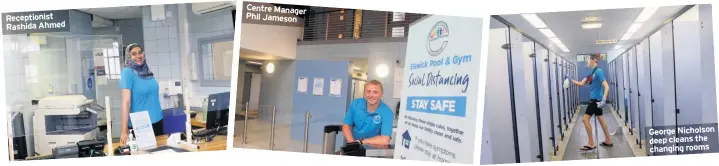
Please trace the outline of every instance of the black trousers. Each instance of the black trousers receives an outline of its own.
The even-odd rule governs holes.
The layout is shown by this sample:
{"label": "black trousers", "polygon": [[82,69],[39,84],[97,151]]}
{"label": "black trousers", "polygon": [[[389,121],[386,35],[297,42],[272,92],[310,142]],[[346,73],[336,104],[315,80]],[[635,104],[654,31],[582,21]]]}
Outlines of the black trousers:
{"label": "black trousers", "polygon": [[[154,135],[157,136],[164,135],[164,125],[163,121],[165,120],[161,120],[157,122],[152,124],[153,132],[154,130]],[[127,128],[130,129],[134,129],[131,127]],[[133,135],[135,135],[134,132],[133,130]]]}
{"label": "black trousers", "polygon": [[601,116],[603,115],[603,111],[600,107],[599,109],[597,102],[599,102],[599,101],[595,99],[591,99],[589,104],[587,108],[586,109],[585,114],[592,116],[593,115],[597,116]]}

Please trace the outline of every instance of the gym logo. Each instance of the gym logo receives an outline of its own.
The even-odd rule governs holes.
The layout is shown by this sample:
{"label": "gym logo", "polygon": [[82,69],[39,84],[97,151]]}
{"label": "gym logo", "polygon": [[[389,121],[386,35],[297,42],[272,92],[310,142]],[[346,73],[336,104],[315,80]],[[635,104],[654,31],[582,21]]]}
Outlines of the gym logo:
{"label": "gym logo", "polygon": [[449,32],[448,25],[443,21],[439,21],[433,26],[428,35],[427,40],[427,49],[428,53],[432,56],[436,56],[438,55],[444,50],[448,43],[449,36]]}
{"label": "gym logo", "polygon": [[145,124],[141,125],[135,128],[138,130],[142,130],[150,128],[150,125],[148,124]]}
{"label": "gym logo", "polygon": [[375,115],[373,119],[373,123],[378,124],[381,122],[381,119],[379,115]]}

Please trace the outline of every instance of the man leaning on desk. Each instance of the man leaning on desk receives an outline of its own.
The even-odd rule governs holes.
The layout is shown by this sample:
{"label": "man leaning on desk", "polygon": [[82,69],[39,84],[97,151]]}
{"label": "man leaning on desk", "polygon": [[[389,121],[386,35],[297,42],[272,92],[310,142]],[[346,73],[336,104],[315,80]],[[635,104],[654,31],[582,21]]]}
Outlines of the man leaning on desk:
{"label": "man leaning on desk", "polygon": [[347,111],[342,128],[346,141],[349,143],[355,142],[360,144],[381,145],[389,145],[391,138],[393,128],[394,114],[390,107],[381,101],[383,94],[383,90],[382,83],[376,80],[372,80],[365,85],[364,94],[364,98],[356,99],[351,103]]}

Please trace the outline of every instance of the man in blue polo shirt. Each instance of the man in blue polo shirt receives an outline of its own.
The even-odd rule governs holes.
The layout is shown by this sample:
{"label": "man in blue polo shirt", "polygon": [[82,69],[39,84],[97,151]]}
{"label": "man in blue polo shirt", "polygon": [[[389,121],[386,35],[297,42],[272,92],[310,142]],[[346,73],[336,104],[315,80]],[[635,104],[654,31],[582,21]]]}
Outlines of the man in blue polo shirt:
{"label": "man in blue polo shirt", "polygon": [[353,100],[347,111],[342,128],[346,141],[350,143],[352,142],[356,142],[360,144],[381,145],[389,145],[393,128],[394,114],[389,106],[382,102],[381,99],[383,95],[383,88],[381,82],[376,80],[372,80],[365,85],[364,93],[365,97]]}
{"label": "man in blue polo shirt", "polygon": [[572,81],[575,85],[579,86],[583,86],[588,84],[590,88],[590,101],[586,109],[585,115],[583,117],[583,121],[588,137],[588,144],[584,146],[581,150],[591,150],[596,148],[593,138],[591,125],[589,119],[594,115],[599,121],[604,132],[605,137],[605,141],[600,144],[601,146],[611,147],[612,145],[608,129],[605,120],[602,116],[603,112],[602,108],[606,105],[606,100],[609,90],[609,86],[605,79],[603,71],[597,65],[601,55],[597,54],[598,55],[592,55],[587,64],[590,70],[586,77],[580,82],[573,80]]}

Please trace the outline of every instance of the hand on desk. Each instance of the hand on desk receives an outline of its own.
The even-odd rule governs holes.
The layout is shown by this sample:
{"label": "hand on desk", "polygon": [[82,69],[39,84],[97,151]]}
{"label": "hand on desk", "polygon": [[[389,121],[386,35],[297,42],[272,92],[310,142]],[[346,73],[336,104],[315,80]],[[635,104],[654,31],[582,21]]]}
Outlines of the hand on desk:
{"label": "hand on desk", "polygon": [[126,132],[122,132],[120,139],[120,144],[124,145],[125,144],[127,143],[128,137],[128,133]]}

